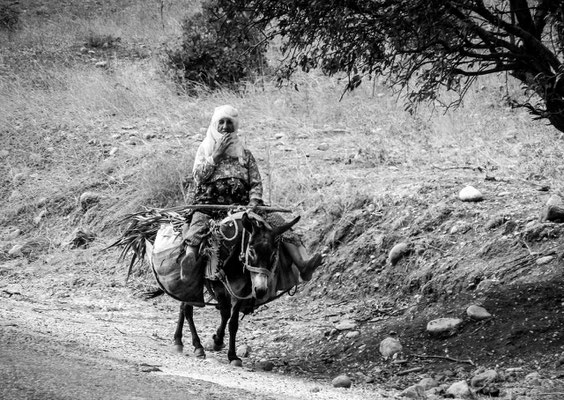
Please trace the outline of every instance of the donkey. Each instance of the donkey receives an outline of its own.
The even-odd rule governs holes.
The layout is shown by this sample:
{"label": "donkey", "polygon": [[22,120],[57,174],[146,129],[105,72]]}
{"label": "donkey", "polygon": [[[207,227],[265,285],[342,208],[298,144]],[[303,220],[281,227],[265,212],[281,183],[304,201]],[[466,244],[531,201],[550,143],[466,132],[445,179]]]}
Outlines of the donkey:
{"label": "donkey", "polygon": [[[208,291],[217,302],[216,307],[220,310],[221,322],[213,337],[213,350],[217,351],[223,348],[226,327],[228,327],[229,337],[227,357],[231,364],[241,366],[242,362],[236,353],[236,336],[238,329],[240,313],[247,314],[277,297],[277,293],[287,291],[298,282],[285,279],[283,271],[293,267],[291,260],[282,250],[277,237],[288,230],[300,220],[299,216],[282,226],[272,227],[261,217],[251,212],[240,212],[229,216],[217,224],[214,237],[217,241],[214,253],[210,256],[209,251],[201,251],[198,263],[207,262],[205,284]],[[193,318],[194,312],[193,307],[167,291],[167,287],[161,286],[162,291],[154,293],[151,297],[166,293],[181,301],[180,310],[174,337],[174,345],[179,352],[183,351],[182,333],[185,319],[190,329],[195,357],[205,358],[206,354],[199,337]],[[214,254],[217,261],[217,267],[209,262],[214,259]]]}

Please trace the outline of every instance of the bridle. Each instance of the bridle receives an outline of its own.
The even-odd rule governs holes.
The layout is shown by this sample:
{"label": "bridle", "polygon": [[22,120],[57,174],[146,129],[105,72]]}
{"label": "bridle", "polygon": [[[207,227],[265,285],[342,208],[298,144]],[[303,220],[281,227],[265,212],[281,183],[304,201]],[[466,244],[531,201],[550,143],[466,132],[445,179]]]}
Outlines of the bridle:
{"label": "bridle", "polygon": [[[278,269],[279,261],[279,253],[278,249],[275,249],[273,256],[272,262],[274,266],[272,270],[252,265],[249,259],[256,259],[255,251],[250,242],[252,234],[245,229],[241,229],[241,239],[239,259],[243,266],[243,273],[246,271],[257,274],[262,274],[266,276],[268,281],[270,281]],[[235,230],[233,236],[229,237],[225,235],[221,228],[217,229],[221,237],[224,241],[233,242],[237,237],[239,233],[239,226],[236,219],[233,214],[230,213],[226,218],[219,223],[220,227],[227,219],[231,221]],[[219,276],[219,278],[230,295],[240,300],[250,299],[254,297],[254,287],[249,295],[243,297],[236,294],[233,289],[225,273],[224,273]],[[252,218],[259,220],[268,226],[268,224],[261,217],[254,215]]]}

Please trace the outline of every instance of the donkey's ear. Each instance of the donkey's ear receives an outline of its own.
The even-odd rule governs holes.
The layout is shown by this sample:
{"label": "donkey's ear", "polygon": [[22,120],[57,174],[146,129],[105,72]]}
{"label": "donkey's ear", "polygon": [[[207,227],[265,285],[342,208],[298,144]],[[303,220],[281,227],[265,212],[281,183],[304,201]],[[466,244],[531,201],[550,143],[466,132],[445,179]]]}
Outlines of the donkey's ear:
{"label": "donkey's ear", "polygon": [[301,217],[299,216],[298,216],[289,222],[280,226],[275,227],[274,226],[273,231],[275,235],[279,235],[285,232],[290,229],[299,221]]}
{"label": "donkey's ear", "polygon": [[250,232],[253,232],[253,223],[251,219],[246,212],[242,214],[242,219],[241,219],[244,230],[245,229]]}

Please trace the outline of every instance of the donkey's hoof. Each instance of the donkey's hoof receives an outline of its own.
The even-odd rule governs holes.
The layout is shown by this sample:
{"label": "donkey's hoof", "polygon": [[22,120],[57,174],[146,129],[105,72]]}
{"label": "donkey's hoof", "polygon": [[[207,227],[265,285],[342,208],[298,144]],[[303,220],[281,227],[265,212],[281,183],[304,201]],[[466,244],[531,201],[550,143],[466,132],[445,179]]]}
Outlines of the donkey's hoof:
{"label": "donkey's hoof", "polygon": [[174,350],[177,353],[183,353],[183,349],[184,347],[183,345],[175,344],[174,346],[173,344]]}
{"label": "donkey's hoof", "polygon": [[242,367],[243,364],[242,363],[241,359],[235,359],[231,361],[230,360],[230,365],[237,367]]}
{"label": "donkey's hoof", "polygon": [[203,348],[198,348],[194,350],[194,353],[195,357],[202,359],[205,359],[206,357],[206,356],[205,352]]}

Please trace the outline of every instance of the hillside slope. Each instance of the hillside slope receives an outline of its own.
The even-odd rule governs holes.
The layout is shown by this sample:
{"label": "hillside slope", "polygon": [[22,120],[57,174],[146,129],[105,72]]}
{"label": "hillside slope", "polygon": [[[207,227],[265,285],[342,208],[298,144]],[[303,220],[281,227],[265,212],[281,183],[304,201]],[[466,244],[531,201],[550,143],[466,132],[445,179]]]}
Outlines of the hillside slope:
{"label": "hillside slope", "polygon": [[[505,105],[506,96],[520,96],[519,87],[502,76],[480,82],[458,111],[424,107],[415,115],[407,114],[394,94],[376,80],[373,87],[363,86],[339,101],[343,82],[316,74],[296,76],[299,89],[273,87],[269,82],[249,86],[244,93],[219,92],[190,97],[178,92],[161,68],[159,42],[177,34],[179,11],[170,3],[163,16],[153,2],[131,1],[101,6],[89,1],[85,10],[73,8],[73,2],[61,2],[61,10],[46,12],[40,1],[21,1],[26,10],[23,30],[3,38],[0,77],[1,140],[0,161],[0,294],[11,297],[23,291],[29,296],[89,297],[93,308],[108,307],[104,295],[116,304],[155,284],[147,271],[140,267],[126,286],[123,281],[128,266],[117,263],[118,250],[103,250],[119,236],[121,217],[144,207],[166,207],[181,204],[189,198],[191,161],[215,106],[230,102],[242,111],[241,134],[258,160],[265,183],[265,200],[303,215],[298,228],[310,248],[325,253],[325,262],[312,281],[299,287],[297,295],[281,299],[249,318],[260,325],[243,339],[262,351],[250,356],[252,364],[265,357],[274,361],[278,373],[303,373],[326,379],[347,372],[359,383],[367,381],[402,389],[426,375],[443,377],[447,381],[471,376],[479,367],[520,368],[517,377],[506,376],[507,386],[536,370],[560,385],[564,360],[564,224],[541,220],[548,200],[553,195],[564,196],[564,144],[556,131],[531,120],[528,114]],[[460,328],[449,337],[433,338],[425,331],[428,321],[445,316],[464,319]],[[404,345],[403,364],[381,358],[379,342],[392,333]],[[470,304],[483,305],[493,317],[478,323],[465,316]],[[479,189],[485,198],[479,202],[462,202],[457,195],[467,184]],[[406,253],[393,265],[388,259],[391,249],[404,242]],[[173,325],[174,302],[162,299],[146,307],[165,304]],[[423,367],[417,374],[397,374],[412,367]],[[351,328],[337,329],[342,321],[353,321]]]}

